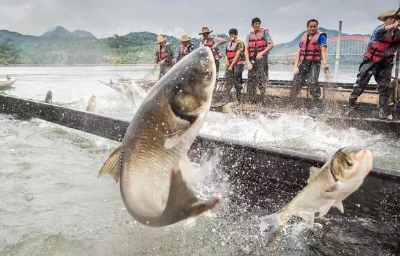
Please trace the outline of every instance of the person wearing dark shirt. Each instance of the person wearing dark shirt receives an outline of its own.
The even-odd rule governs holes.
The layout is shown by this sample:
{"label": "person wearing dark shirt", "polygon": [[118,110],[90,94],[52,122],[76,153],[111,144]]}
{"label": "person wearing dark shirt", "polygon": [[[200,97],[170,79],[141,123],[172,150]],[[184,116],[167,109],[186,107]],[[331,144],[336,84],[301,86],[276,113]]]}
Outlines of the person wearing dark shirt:
{"label": "person wearing dark shirt", "polygon": [[192,42],[191,43],[191,38],[190,38],[186,35],[182,35],[181,40],[180,38],[181,44],[179,52],[177,59],[177,62],[181,60],[183,57],[187,55],[195,49],[195,48]]}
{"label": "person wearing dark shirt", "polygon": [[241,100],[241,92],[243,88],[243,81],[242,77],[244,61],[244,53],[245,47],[243,42],[238,39],[238,30],[234,28],[229,30],[229,36],[231,41],[227,43],[226,50],[226,64],[227,68],[226,73],[226,87],[225,91],[229,96],[232,89],[234,86],[236,93],[236,99],[240,104]]}
{"label": "person wearing dark shirt", "polygon": [[174,62],[173,51],[171,45],[165,40],[167,39],[160,35],[157,38],[156,44],[159,44],[158,48],[156,52],[155,64],[160,66],[160,68],[159,79],[168,72],[169,69],[173,66]]}
{"label": "person wearing dark shirt", "polygon": [[297,98],[302,86],[307,85],[310,92],[313,98],[313,109],[317,111],[321,106],[320,98],[321,94],[321,89],[318,82],[319,75],[322,62],[324,72],[328,72],[329,69],[327,55],[327,34],[318,31],[318,20],[312,19],[307,22],[307,31],[303,36],[299,44],[299,48],[296,54],[294,69],[294,76],[291,93],[291,101],[294,106],[297,102]]}
{"label": "person wearing dark shirt", "polygon": [[353,90],[349,98],[349,114],[355,108],[357,99],[361,95],[368,84],[373,75],[378,85],[379,99],[379,118],[392,118],[388,112],[387,101],[395,89],[390,86],[393,63],[394,56],[400,44],[400,30],[398,27],[400,24],[400,14],[395,15],[397,11],[393,10],[382,14],[377,18],[384,23],[374,29],[365,54],[362,63],[360,64],[359,71],[355,85],[353,86]]}

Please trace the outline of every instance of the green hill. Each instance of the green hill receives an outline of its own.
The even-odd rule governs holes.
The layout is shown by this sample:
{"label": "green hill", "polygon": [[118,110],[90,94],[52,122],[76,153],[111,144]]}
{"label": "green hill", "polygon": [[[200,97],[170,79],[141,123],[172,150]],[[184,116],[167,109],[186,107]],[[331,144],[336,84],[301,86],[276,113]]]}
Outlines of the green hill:
{"label": "green hill", "polygon": [[[87,31],[78,30],[71,32],[59,26],[39,36],[23,35],[18,33],[5,30],[0,30],[0,64],[7,65],[17,64],[38,65],[68,65],[91,64],[115,64],[138,63],[153,63],[155,58],[156,45],[155,43],[157,34],[148,32],[135,32],[120,36],[116,35],[108,38],[98,39],[92,34]],[[298,48],[298,44],[305,30],[290,42],[276,45],[272,51],[270,56],[293,54]],[[178,53],[180,42],[178,39],[172,36],[167,36],[167,41],[171,43],[176,57]],[[321,28],[320,30],[328,34],[328,38],[337,37],[338,31]],[[192,41],[197,47],[201,40],[195,37]],[[228,39],[227,35],[222,34],[218,36]],[[224,45],[219,48],[224,53]],[[359,36],[369,36],[367,35],[356,35]],[[349,34],[343,34],[344,37]]]}

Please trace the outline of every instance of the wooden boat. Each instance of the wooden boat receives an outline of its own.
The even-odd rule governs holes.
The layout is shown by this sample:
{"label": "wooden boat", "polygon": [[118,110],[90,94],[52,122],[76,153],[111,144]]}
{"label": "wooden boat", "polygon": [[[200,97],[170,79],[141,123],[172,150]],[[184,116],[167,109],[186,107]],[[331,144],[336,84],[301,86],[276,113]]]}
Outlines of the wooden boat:
{"label": "wooden boat", "polygon": [[0,90],[7,89],[11,87],[15,82],[18,79],[8,79],[6,80],[0,80]]}
{"label": "wooden boat", "polygon": [[[225,92],[225,80],[221,78],[216,87],[213,97],[212,110],[227,113],[233,112],[240,113],[255,113],[259,112],[266,113],[292,113],[296,114],[300,112],[304,114],[309,114],[306,110],[311,108],[311,102],[312,96],[310,95],[307,87],[303,87],[299,94],[299,100],[297,106],[293,107],[293,103],[289,101],[292,81],[278,80],[270,80],[266,88],[266,107],[262,107],[250,103],[251,99],[247,93],[247,79],[244,80],[244,88],[242,91],[242,99],[243,103],[239,106],[230,104],[235,99],[233,91],[229,92]],[[323,111],[320,112],[332,115],[342,116],[347,110],[347,103],[352,90],[353,84],[349,83],[331,83],[321,82],[322,92],[321,99],[323,103]],[[376,84],[370,84],[364,92],[359,98],[357,103],[359,107],[350,115],[358,117],[378,117],[377,103],[379,99],[379,95]],[[148,91],[157,81],[153,80],[132,80],[132,83]],[[261,94],[256,95],[256,101],[261,101]],[[397,119],[400,117],[398,113],[394,113],[394,118]],[[393,99],[390,98],[387,103],[393,105]],[[115,90],[120,91],[119,89],[114,88]],[[128,87],[131,85],[125,85]]]}
{"label": "wooden boat", "polygon": [[[305,186],[309,175],[308,170],[311,166],[322,166],[327,159],[320,156],[262,146],[257,146],[241,142],[237,142],[208,136],[199,135],[193,144],[189,152],[191,159],[199,159],[216,151],[225,153],[219,163],[220,170],[229,174],[231,184],[233,184],[235,189],[230,197],[232,202],[249,206],[256,210],[261,208],[265,212],[272,212],[283,206],[301,189]],[[363,237],[365,230],[360,223],[360,218],[372,219],[374,224],[380,231],[371,228],[370,234],[373,238],[371,242],[385,248],[389,251],[396,253],[399,249],[400,234],[397,227],[400,222],[400,169],[396,171],[374,168],[359,189],[343,202],[346,210],[344,215],[334,210],[330,210],[330,216],[337,216],[340,221],[339,225],[352,225],[352,234]],[[121,141],[129,124],[127,121],[68,108],[20,98],[12,96],[0,94],[0,113],[14,115],[25,119],[34,117],[117,141]],[[365,119],[359,120],[352,118],[344,118],[350,126],[362,126],[364,122],[368,128],[376,121]],[[393,130],[397,130],[397,136],[400,136],[400,122],[386,122],[386,126],[377,126],[380,131],[387,131],[388,127],[392,126]],[[330,124],[334,124],[338,121],[332,116]]]}

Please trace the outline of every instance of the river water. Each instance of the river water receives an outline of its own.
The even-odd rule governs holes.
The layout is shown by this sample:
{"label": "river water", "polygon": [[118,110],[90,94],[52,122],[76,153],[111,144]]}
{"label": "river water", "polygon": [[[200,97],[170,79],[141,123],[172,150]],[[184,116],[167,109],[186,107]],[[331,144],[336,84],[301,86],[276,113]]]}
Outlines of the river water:
{"label": "river water", "polygon": [[[269,248],[265,247],[259,231],[257,217],[261,215],[255,211],[249,213],[247,209],[231,203],[228,198],[215,210],[199,218],[186,221],[164,228],[149,228],[136,223],[126,211],[120,196],[118,185],[109,177],[97,179],[98,171],[111,152],[118,146],[116,142],[63,127],[37,119],[27,121],[15,119],[6,115],[0,115],[0,181],[0,255],[214,255],[344,255],[362,252],[366,255],[391,255],[388,251],[378,249],[368,244],[360,245],[360,241],[346,235],[346,227],[331,225],[338,219],[329,215],[320,221],[329,227],[330,234],[341,238],[340,244],[344,247],[331,252],[326,248],[326,254],[320,253],[315,249],[329,247],[323,238],[328,234],[321,228],[311,229],[302,223],[290,225],[283,237]],[[211,112],[201,132],[210,135],[323,155],[327,155],[343,146],[355,144],[371,148],[374,152],[376,166],[397,169],[396,162],[400,146],[399,139],[387,135],[353,129],[342,130],[329,127],[321,121],[315,121],[307,117],[285,115],[277,119],[268,120],[272,125],[267,127],[260,120],[226,116]],[[152,75],[152,67],[124,66],[102,66],[98,67],[15,67],[0,68],[0,77],[7,75],[18,79],[14,87],[4,93],[43,101],[47,91],[52,90],[54,103],[84,110],[92,93],[97,97],[96,113],[108,115],[130,120],[134,112],[130,102],[113,90],[99,83],[98,80],[108,81],[119,77],[148,78]],[[277,66],[275,70],[272,66],[271,79],[291,79],[290,67]],[[374,221],[367,219],[359,219],[356,225],[372,229]],[[345,80],[355,74],[346,74]]]}

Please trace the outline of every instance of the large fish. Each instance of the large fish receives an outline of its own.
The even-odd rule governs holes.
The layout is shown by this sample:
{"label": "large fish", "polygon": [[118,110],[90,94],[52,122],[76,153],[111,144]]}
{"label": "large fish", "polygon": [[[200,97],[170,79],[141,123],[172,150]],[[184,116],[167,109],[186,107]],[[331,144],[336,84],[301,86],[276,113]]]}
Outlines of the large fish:
{"label": "large fish", "polygon": [[319,217],[323,216],[329,211],[332,206],[338,208],[343,214],[344,210],[342,201],[349,196],[359,188],[370,171],[372,167],[372,154],[369,150],[358,147],[351,146],[340,149],[329,159],[321,169],[313,167],[310,170],[310,176],[308,180],[308,185],[295,196],[281,211],[263,218],[260,226],[262,231],[267,231],[267,243],[271,242],[293,215],[300,217],[310,224],[314,224],[315,213],[319,213]]}
{"label": "large fish", "polygon": [[86,111],[90,112],[94,112],[96,107],[96,96],[93,94],[89,100],[88,103],[86,110]]}
{"label": "large fish", "polygon": [[44,102],[50,104],[52,104],[52,92],[50,89],[46,94],[46,96]]}
{"label": "large fish", "polygon": [[191,164],[187,157],[187,152],[198,133],[210,108],[213,89],[215,85],[216,75],[216,70],[212,52],[207,48],[200,48],[189,55],[172,68],[150,91],[138,109],[130,124],[120,147],[114,151],[101,170],[99,176],[107,173],[113,176],[116,181],[120,181],[121,194],[127,210],[139,222],[149,226],[162,226],[169,225],[190,217],[196,216],[212,208],[218,203],[220,199],[214,199],[204,202],[200,202],[191,189],[191,183],[189,179],[191,170]]}

